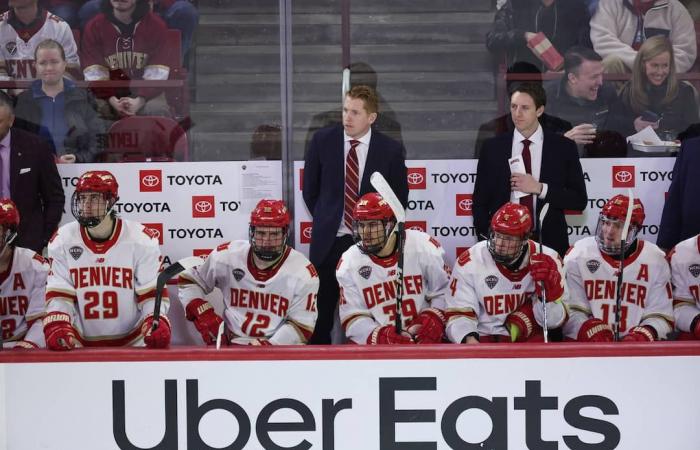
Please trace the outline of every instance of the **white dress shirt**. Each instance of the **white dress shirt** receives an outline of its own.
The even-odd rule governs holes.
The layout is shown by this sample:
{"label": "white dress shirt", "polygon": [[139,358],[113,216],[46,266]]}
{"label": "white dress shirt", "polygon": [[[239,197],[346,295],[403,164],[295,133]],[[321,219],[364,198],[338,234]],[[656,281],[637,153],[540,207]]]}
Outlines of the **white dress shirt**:
{"label": "white dress shirt", "polygon": [[[522,155],[524,145],[521,141],[528,139],[532,142],[530,143],[531,165],[531,174],[535,180],[539,181],[541,167],[543,148],[543,141],[544,137],[541,125],[538,125],[537,129],[529,138],[525,138],[517,129],[514,130],[511,154],[511,158]],[[542,182],[542,191],[538,196],[539,199],[543,199],[546,197],[547,189],[547,184]],[[519,203],[519,199],[515,197],[514,191],[511,191],[510,202]]]}

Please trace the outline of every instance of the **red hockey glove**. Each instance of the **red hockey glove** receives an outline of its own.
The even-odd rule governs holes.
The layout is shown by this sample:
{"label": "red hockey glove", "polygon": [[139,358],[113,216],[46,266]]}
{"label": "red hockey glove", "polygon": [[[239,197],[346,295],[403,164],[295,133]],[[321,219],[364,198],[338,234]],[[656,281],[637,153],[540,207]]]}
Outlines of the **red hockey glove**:
{"label": "red hockey glove", "polygon": [[372,333],[368,336],[367,343],[370,344],[415,344],[415,343],[411,335],[405,331],[403,331],[399,334],[396,333],[394,325],[388,325],[375,328]]}
{"label": "red hockey glove", "polygon": [[577,338],[578,341],[595,342],[612,342],[614,339],[614,335],[610,326],[605,322],[596,318],[591,318],[583,323],[579,331]]}
{"label": "red hockey glove", "polygon": [[538,297],[542,297],[540,282],[544,282],[546,298],[544,299],[548,302],[557,300],[562,297],[564,290],[563,282],[556,263],[552,257],[541,253],[536,253],[531,256],[530,269],[530,275],[535,282],[536,290]]}
{"label": "red hockey glove", "polygon": [[149,315],[145,319],[141,327],[141,333],[144,337],[144,341],[147,348],[165,348],[169,346],[171,335],[171,327],[169,321],[166,316],[161,316],[157,330],[152,330],[153,324],[153,316]]}
{"label": "red hockey glove", "polygon": [[193,300],[186,306],[186,317],[188,321],[193,321],[196,328],[200,333],[204,341],[208,345],[215,345],[217,336],[222,320],[216,313],[210,303],[202,299],[198,298]]}
{"label": "red hockey glove", "polygon": [[647,326],[637,326],[629,330],[628,334],[623,337],[622,340],[623,341],[653,342],[656,338],[656,332],[651,327]]}
{"label": "red hockey glove", "polygon": [[438,309],[433,308],[429,308],[424,310],[407,325],[407,332],[413,336],[416,343],[421,344],[430,344],[442,342],[443,335],[445,327],[445,318],[443,312]]}
{"label": "red hockey glove", "polygon": [[535,326],[535,322],[532,304],[528,301],[507,316],[504,324],[511,334],[511,340],[514,342],[523,342],[532,336]]}
{"label": "red hockey glove", "polygon": [[690,331],[691,331],[696,339],[700,340],[700,315],[697,315],[691,323]]}
{"label": "red hockey glove", "polygon": [[32,342],[25,340],[20,340],[18,341],[17,341],[12,349],[15,350],[21,350],[36,349],[40,347],[36,344]]}
{"label": "red hockey glove", "polygon": [[47,347],[51,350],[63,351],[75,348],[78,343],[78,333],[72,325],[69,314],[58,312],[54,312],[46,315],[43,319],[43,328]]}

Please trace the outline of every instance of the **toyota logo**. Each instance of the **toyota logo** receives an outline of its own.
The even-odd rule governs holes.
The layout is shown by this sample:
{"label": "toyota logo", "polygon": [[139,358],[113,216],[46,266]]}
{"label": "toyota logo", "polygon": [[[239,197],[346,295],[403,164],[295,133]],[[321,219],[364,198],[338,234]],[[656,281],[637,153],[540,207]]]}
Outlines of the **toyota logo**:
{"label": "toyota logo", "polygon": [[458,206],[460,210],[465,211],[471,211],[472,209],[473,200],[471,199],[463,199],[459,201]]}
{"label": "toyota logo", "polygon": [[155,228],[151,228],[149,227],[148,229],[152,236],[157,239],[160,240],[161,235],[159,230]]}
{"label": "toyota logo", "polygon": [[147,187],[154,187],[159,185],[160,183],[160,178],[154,175],[145,175],[142,179],[142,184]]}
{"label": "toyota logo", "polygon": [[310,239],[312,234],[312,227],[307,227],[302,230],[303,237]]}
{"label": "toyota logo", "polygon": [[626,170],[620,170],[622,171],[618,171],[615,175],[615,180],[622,183],[626,183],[631,181],[632,179],[632,173]]}
{"label": "toyota logo", "polygon": [[424,177],[421,173],[415,172],[407,174],[407,180],[409,184],[413,185],[417,185],[423,183],[424,179]]}
{"label": "toyota logo", "polygon": [[197,212],[202,213],[206,213],[212,210],[212,206],[211,202],[202,200],[195,203],[194,208]]}

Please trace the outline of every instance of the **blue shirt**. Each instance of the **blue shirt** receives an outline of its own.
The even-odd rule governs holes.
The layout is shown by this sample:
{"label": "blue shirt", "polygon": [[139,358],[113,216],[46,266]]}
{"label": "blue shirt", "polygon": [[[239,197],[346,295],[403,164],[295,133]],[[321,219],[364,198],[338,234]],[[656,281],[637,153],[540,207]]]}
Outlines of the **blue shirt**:
{"label": "blue shirt", "polygon": [[64,91],[59,93],[55,98],[46,95],[42,89],[42,84],[41,80],[35,80],[31,86],[32,93],[35,100],[40,105],[41,111],[40,135],[48,142],[53,142],[54,152],[58,155],[62,155],[65,153],[64,144],[65,138],[69,131],[65,116],[65,91],[75,88],[75,83],[71,80],[64,78]]}

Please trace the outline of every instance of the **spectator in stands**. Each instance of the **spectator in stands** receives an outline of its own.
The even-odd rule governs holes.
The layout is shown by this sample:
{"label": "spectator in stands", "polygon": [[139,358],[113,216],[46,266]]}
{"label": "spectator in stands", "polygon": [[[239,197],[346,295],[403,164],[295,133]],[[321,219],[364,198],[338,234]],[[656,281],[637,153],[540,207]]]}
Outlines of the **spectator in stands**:
{"label": "spectator in stands", "polygon": [[80,63],[73,34],[68,24],[59,17],[48,12],[38,5],[38,0],[13,0],[9,3],[10,9],[1,16],[0,23],[0,80],[33,80],[37,77],[34,62],[35,46],[46,39],[52,39],[60,43],[65,51],[68,71],[76,75],[80,73]]}
{"label": "spectator in stands", "polygon": [[700,210],[698,206],[698,193],[700,193],[700,145],[700,138],[693,138],[683,142],[680,152],[673,169],[673,177],[664,206],[659,228],[659,233],[657,237],[657,245],[666,251],[671,249],[680,242],[700,233]]}
{"label": "spectator in stands", "polygon": [[679,73],[688,72],[696,58],[696,36],[693,22],[686,8],[677,0],[600,0],[596,13],[590,21],[591,39],[595,50],[603,57],[606,73],[624,73],[632,70],[637,52],[646,39],[659,35],[667,36],[672,42],[675,55],[675,65]]}
{"label": "spectator in stands", "polygon": [[500,57],[505,54],[506,64],[511,65],[517,61],[526,61],[534,63],[540,67],[545,67],[526,44],[536,33],[541,32],[550,40],[554,48],[562,55],[571,47],[575,45],[591,46],[589,35],[589,15],[586,7],[581,1],[543,0],[509,0],[496,13],[492,27],[486,38],[486,44],[489,51]]}
{"label": "spectator in stands", "polygon": [[[150,10],[148,0],[102,0],[102,12],[96,16],[86,25],[81,46],[85,80],[168,80],[170,69],[168,65],[169,57],[166,39],[166,24]],[[100,114],[109,119],[116,119],[137,114],[144,115],[169,116],[170,112],[163,90],[158,88],[138,88],[131,91],[124,89],[102,89],[96,92]]]}
{"label": "spectator in stands", "polygon": [[104,140],[105,124],[98,116],[94,97],[84,89],[77,87],[73,81],[65,77],[66,62],[63,48],[58,42],[48,39],[38,44],[35,53],[37,74],[39,78],[32,83],[31,88],[19,95],[15,109],[16,126],[38,134],[53,148],[59,163],[82,163],[93,162],[95,155],[102,150]]}
{"label": "spectator in stands", "polygon": [[672,140],[690,125],[699,121],[694,89],[691,85],[677,80],[673,47],[670,40],[663,36],[656,36],[646,40],[637,54],[633,68],[631,80],[624,85],[618,100],[611,109],[612,127],[627,137],[649,126],[656,130],[662,140]]}
{"label": "spectator in stands", "polygon": [[[183,62],[185,57],[190,48],[195,30],[198,23],[199,14],[195,6],[188,0],[151,0],[152,11],[159,15],[165,22],[168,28],[180,30],[181,34]],[[83,30],[91,19],[99,13],[102,0],[88,0],[79,10],[78,14]]]}

